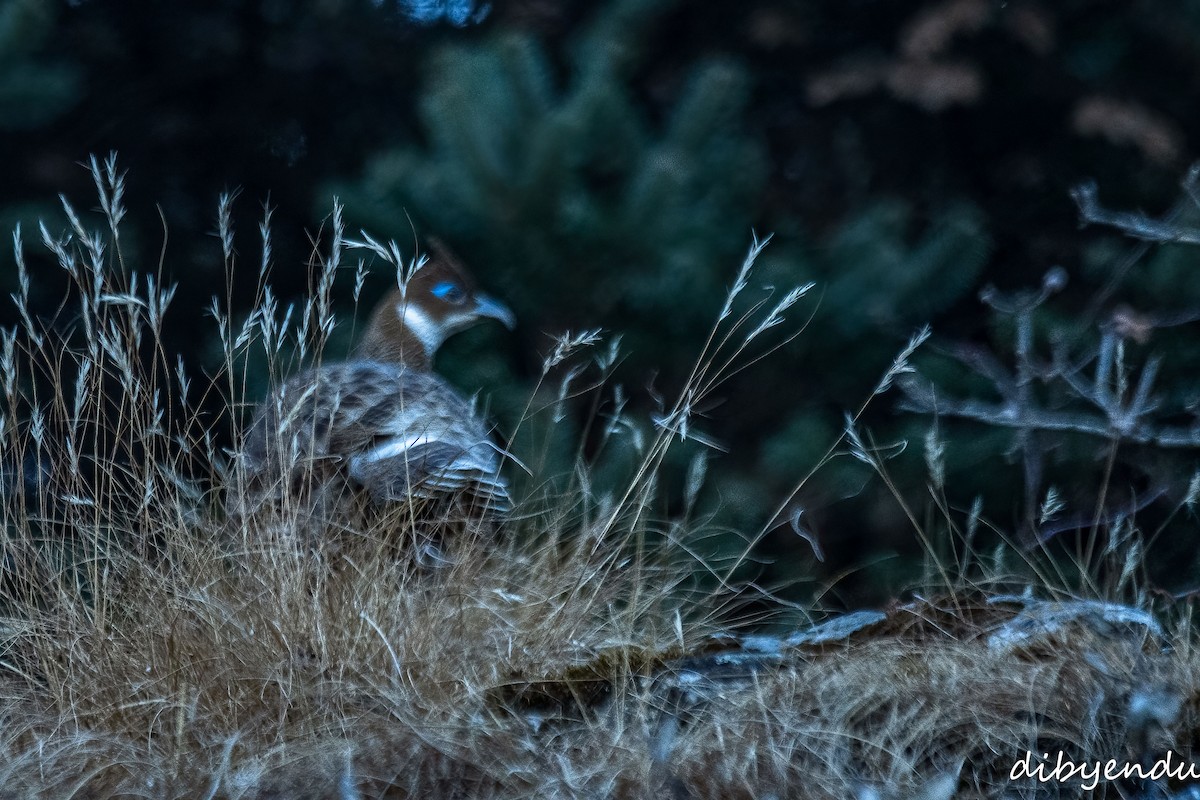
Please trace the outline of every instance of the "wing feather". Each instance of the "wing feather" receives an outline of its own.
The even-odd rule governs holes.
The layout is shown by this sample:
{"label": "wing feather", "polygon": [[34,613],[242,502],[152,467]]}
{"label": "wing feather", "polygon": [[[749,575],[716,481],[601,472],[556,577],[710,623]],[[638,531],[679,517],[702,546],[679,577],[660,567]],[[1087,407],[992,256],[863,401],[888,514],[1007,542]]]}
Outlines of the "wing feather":
{"label": "wing feather", "polygon": [[240,463],[251,483],[281,483],[322,464],[342,471],[351,481],[364,487],[376,501],[399,501],[413,496],[425,498],[451,494],[472,495],[477,503],[498,512],[512,507],[506,484],[499,471],[501,458],[509,455],[491,440],[487,426],[473,412],[472,406],[436,375],[378,362],[356,361],[309,370],[288,380],[260,406],[242,447]]}

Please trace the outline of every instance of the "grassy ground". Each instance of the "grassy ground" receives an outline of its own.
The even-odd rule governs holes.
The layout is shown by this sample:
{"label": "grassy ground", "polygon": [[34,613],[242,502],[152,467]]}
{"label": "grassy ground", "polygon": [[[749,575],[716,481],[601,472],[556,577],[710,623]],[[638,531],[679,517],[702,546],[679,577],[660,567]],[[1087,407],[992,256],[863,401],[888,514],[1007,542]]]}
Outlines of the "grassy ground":
{"label": "grassy ground", "polygon": [[[225,350],[224,368],[200,381],[158,344],[171,293],[160,276],[138,272],[120,258],[121,179],[111,162],[93,164],[107,229],[94,234],[66,208],[73,229],[63,239],[45,231],[42,243],[72,279],[70,324],[28,321],[0,341],[0,378],[7,406],[0,423],[4,495],[0,587],[0,797],[357,798],[742,798],[1157,797],[1180,781],[1103,781],[1090,792],[1087,772],[1061,782],[1013,775],[1022,759],[1150,763],[1170,750],[1189,759],[1195,736],[1200,673],[1188,603],[1107,603],[1030,578],[1025,595],[1006,596],[965,581],[952,559],[929,571],[937,591],[872,614],[839,616],[791,608],[792,629],[773,635],[730,634],[717,620],[746,588],[732,582],[754,543],[734,562],[706,563],[689,544],[701,523],[656,517],[659,473],[669,448],[687,435],[691,410],[758,347],[804,293],[799,289],[770,304],[741,301],[757,245],[743,267],[688,385],[641,445],[641,465],[615,493],[593,490],[584,464],[551,491],[533,489],[503,526],[458,519],[432,520],[406,505],[316,523],[287,502],[275,517],[228,519],[222,495],[238,486],[237,463],[213,444],[213,422],[197,413],[199,395],[218,391],[235,410],[246,405],[245,369],[251,351],[315,361],[335,324],[327,300],[348,242],[334,219],[332,252],[314,263],[315,294],[308,307],[284,313],[263,289],[258,310],[242,324],[213,307]],[[546,360],[547,380],[596,337],[566,335]],[[918,336],[875,389],[882,392],[904,370]],[[870,462],[851,421],[840,445]],[[362,242],[381,261],[404,266],[388,247]],[[222,212],[221,240],[229,261],[234,247]],[[30,279],[23,271],[18,305],[27,301]]]}

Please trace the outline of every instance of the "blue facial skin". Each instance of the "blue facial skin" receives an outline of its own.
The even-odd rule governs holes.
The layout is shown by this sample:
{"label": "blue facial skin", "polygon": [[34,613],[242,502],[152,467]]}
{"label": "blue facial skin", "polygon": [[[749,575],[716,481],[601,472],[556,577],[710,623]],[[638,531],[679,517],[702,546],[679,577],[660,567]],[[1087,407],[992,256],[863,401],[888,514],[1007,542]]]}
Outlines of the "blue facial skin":
{"label": "blue facial skin", "polygon": [[454,304],[461,303],[465,298],[465,294],[459,286],[450,282],[442,282],[435,285],[432,289],[432,294],[438,298]]}

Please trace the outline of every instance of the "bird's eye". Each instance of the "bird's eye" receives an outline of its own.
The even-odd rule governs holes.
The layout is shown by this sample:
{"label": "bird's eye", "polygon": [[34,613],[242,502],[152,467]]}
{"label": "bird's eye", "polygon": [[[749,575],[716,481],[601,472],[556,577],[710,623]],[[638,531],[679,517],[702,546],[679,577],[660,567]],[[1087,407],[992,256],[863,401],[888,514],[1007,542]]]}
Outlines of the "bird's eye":
{"label": "bird's eye", "polygon": [[453,304],[461,304],[466,298],[465,293],[461,287],[454,283],[450,282],[442,282],[435,285],[432,290],[432,294],[436,297]]}

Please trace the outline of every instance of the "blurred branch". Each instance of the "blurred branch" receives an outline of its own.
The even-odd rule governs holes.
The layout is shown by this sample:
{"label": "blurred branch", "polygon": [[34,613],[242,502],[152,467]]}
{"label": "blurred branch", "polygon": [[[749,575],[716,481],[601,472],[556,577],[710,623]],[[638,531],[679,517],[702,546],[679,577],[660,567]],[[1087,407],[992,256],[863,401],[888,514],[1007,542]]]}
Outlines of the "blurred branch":
{"label": "blurred branch", "polygon": [[[992,384],[1001,402],[949,398],[938,395],[932,382],[913,374],[898,383],[906,399],[899,404],[903,410],[961,417],[1022,431],[1071,431],[1126,442],[1176,448],[1200,446],[1200,426],[1157,426],[1149,417],[1162,406],[1153,389],[1161,360],[1155,357],[1148,360],[1130,391],[1124,365],[1123,337],[1113,329],[1105,330],[1095,352],[1079,364],[1068,364],[1064,351],[1056,351],[1050,364],[1039,367],[1033,356],[1033,312],[1066,283],[1064,274],[1057,268],[1048,272],[1039,291],[1002,295],[990,286],[980,295],[996,312],[1016,316],[1015,371],[1010,371],[994,354],[974,345],[952,345],[946,352]],[[1048,383],[1059,380],[1077,397],[1087,402],[1098,412],[1051,410],[1039,405],[1033,393],[1034,382]],[[1090,363],[1096,363],[1090,379],[1083,375],[1083,369]]]}
{"label": "blurred branch", "polygon": [[1129,500],[1100,514],[1077,514],[1062,520],[1044,522],[1038,526],[1037,534],[1039,543],[1044,543],[1061,533],[1096,527],[1113,528],[1132,518],[1155,502],[1168,495],[1168,488],[1162,485],[1154,485],[1145,492],[1133,494]]}
{"label": "blurred branch", "polygon": [[[990,349],[970,343],[952,343],[940,349],[991,389],[985,398],[943,396],[938,385],[922,374],[908,374],[900,382],[900,410],[973,420],[990,427],[1012,429],[1012,451],[1021,455],[1025,481],[1024,530],[1030,545],[1044,543],[1064,531],[1105,528],[1111,533],[1106,553],[1116,552],[1114,534],[1150,505],[1182,489],[1172,468],[1158,464],[1158,452],[1125,454],[1123,460],[1149,478],[1149,485],[1134,489],[1116,503],[1108,501],[1109,484],[1121,445],[1134,445],[1160,452],[1200,448],[1200,416],[1192,401],[1168,404],[1179,392],[1179,385],[1157,386],[1164,358],[1150,355],[1138,366],[1127,361],[1128,343],[1147,344],[1153,329],[1186,324],[1200,317],[1200,309],[1184,307],[1165,311],[1140,311],[1120,304],[1096,321],[1132,268],[1157,243],[1200,244],[1200,227],[1182,222],[1200,209],[1200,161],[1181,180],[1181,197],[1161,219],[1103,208],[1095,182],[1083,183],[1072,191],[1083,224],[1109,225],[1140,241],[1118,263],[1101,290],[1073,324],[1058,324],[1049,332],[1048,360],[1035,352],[1039,308],[1066,285],[1067,273],[1058,267],[1048,271],[1037,289],[1002,294],[989,285],[979,297],[994,313],[1012,320],[1012,359],[1007,362]],[[1107,443],[1104,481],[1091,512],[1056,518],[1064,504],[1055,486],[1041,494],[1049,452],[1063,441],[1063,434],[1077,434]]]}
{"label": "blurred branch", "polygon": [[[933,382],[918,374],[907,374],[897,382],[904,396],[898,406],[904,411],[962,418],[1013,430],[1014,449],[1021,453],[1024,475],[1026,528],[1042,542],[1075,523],[1046,528],[1038,512],[1047,449],[1041,435],[1050,432],[1083,434],[1116,444],[1128,443],[1166,448],[1200,448],[1200,420],[1190,425],[1163,425],[1153,417],[1163,404],[1154,387],[1162,359],[1150,357],[1138,372],[1126,365],[1125,346],[1129,325],[1105,324],[1100,338],[1083,357],[1072,359],[1062,341],[1054,344],[1049,362],[1036,358],[1034,316],[1037,309],[1066,284],[1066,273],[1057,267],[1046,274],[1039,289],[1004,294],[989,286],[981,294],[981,300],[996,313],[1014,318],[1013,364],[1009,366],[987,349],[971,344],[953,344],[943,351],[988,383],[1000,400],[989,400],[942,396]],[[1039,384],[1059,388],[1075,400],[1075,408],[1048,408],[1035,389]],[[1135,511],[1163,494],[1161,487],[1135,499],[1129,505]],[[1090,518],[1093,525],[1108,519],[1099,511]],[[1110,516],[1115,519],[1133,512],[1117,508]]]}
{"label": "blurred branch", "polygon": [[1156,425],[1140,418],[1135,424],[1117,427],[1110,416],[1076,411],[1056,411],[1033,405],[1021,406],[1014,403],[949,398],[936,394],[932,382],[915,376],[909,376],[898,384],[905,396],[899,405],[902,410],[919,413],[935,413],[939,415],[970,419],[1001,427],[1047,431],[1067,431],[1138,444],[1148,444],[1171,448],[1200,447],[1200,428]]}
{"label": "blurred branch", "polygon": [[[1114,211],[1104,208],[1099,202],[1097,184],[1093,181],[1088,181],[1074,188],[1071,193],[1079,210],[1082,224],[1098,224],[1114,227],[1133,237],[1149,241],[1164,243],[1170,242],[1194,244],[1200,244],[1200,229],[1179,224],[1173,220],[1174,213],[1161,220],[1141,214]],[[1200,163],[1191,167],[1182,184],[1185,193],[1195,202],[1200,195]]]}

